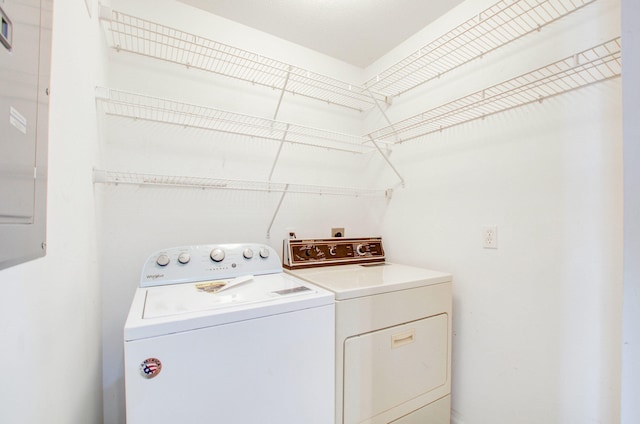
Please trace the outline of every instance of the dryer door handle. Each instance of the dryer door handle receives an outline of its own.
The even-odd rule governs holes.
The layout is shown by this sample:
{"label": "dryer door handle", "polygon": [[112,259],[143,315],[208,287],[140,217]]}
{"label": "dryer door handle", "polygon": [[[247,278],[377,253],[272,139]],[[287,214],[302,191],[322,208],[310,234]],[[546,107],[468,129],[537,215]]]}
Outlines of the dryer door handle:
{"label": "dryer door handle", "polygon": [[411,329],[413,330],[397,334],[391,336],[391,348],[397,348],[414,342],[415,338],[415,330]]}

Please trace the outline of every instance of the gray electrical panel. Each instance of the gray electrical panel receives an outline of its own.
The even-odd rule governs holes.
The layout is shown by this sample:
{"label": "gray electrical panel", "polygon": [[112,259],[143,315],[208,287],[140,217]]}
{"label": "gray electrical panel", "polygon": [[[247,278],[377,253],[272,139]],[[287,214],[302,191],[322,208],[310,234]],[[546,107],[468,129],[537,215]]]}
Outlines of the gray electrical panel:
{"label": "gray electrical panel", "polygon": [[0,269],[43,256],[46,252],[46,206],[49,93],[53,0],[0,0],[0,238]]}

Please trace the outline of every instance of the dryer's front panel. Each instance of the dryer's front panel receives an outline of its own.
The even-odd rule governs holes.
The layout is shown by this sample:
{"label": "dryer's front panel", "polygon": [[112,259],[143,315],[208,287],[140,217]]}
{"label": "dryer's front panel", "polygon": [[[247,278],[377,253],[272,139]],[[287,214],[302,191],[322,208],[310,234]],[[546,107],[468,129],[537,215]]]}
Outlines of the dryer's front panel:
{"label": "dryer's front panel", "polygon": [[438,315],[380,330],[348,338],[344,345],[344,402],[343,423],[382,422],[389,422],[389,418],[402,416],[422,406],[439,399],[443,394],[441,389],[448,387],[449,347],[449,321],[448,314],[444,313]]}

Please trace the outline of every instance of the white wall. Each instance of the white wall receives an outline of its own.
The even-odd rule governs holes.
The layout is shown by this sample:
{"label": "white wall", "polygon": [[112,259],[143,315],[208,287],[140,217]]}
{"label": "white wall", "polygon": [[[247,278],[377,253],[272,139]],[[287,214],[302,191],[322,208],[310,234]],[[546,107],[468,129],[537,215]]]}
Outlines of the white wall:
{"label": "white wall", "polygon": [[[615,80],[444,132],[423,142],[400,146],[391,156],[407,181],[407,188],[396,192],[392,201],[287,195],[268,240],[265,234],[279,196],[271,194],[106,186],[92,186],[92,166],[130,171],[223,176],[229,178],[262,179],[270,168],[276,146],[240,140],[232,146],[210,133],[172,129],[119,119],[96,118],[93,86],[106,80],[108,86],[268,116],[273,112],[278,95],[226,87],[213,77],[110,53],[106,69],[103,62],[104,40],[95,16],[90,20],[82,1],[55,4],[49,161],[48,256],[1,272],[0,322],[2,377],[0,381],[0,423],[102,423],[101,358],[103,353],[104,423],[123,423],[122,328],[143,260],[154,250],[172,245],[246,240],[267,242],[278,247],[287,227],[296,227],[300,236],[326,235],[330,226],[346,226],[348,235],[384,234],[391,259],[453,272],[455,280],[453,420],[458,424],[618,422],[620,389],[622,244],[622,137],[620,80]],[[601,0],[563,23],[526,38],[482,62],[433,85],[428,91],[398,100],[389,111],[396,119],[530,68],[532,64],[560,57],[619,34],[618,1]],[[354,82],[363,81],[357,69],[220,19],[212,26],[210,16],[173,2],[113,1],[114,7],[186,28],[238,46]],[[303,183],[365,185],[367,172],[375,171],[379,188],[397,181],[376,156],[359,161],[323,152],[292,148],[286,151],[275,180],[299,179]],[[360,117],[349,112],[320,109],[296,99],[282,106],[281,119],[350,132],[361,125]],[[370,74],[430,36],[478,12],[491,1],[469,0],[368,70]],[[635,341],[634,279],[637,273],[628,259],[627,341]],[[637,421],[637,383],[627,379],[624,388],[624,424]],[[481,249],[481,226],[498,224],[499,250]],[[625,345],[625,369],[633,373],[634,345]],[[380,126],[380,116],[373,113],[365,117],[366,128]],[[627,256],[633,253],[637,237],[630,226]],[[626,202],[628,215],[637,216],[637,203]],[[637,199],[637,186],[628,185],[627,198]],[[627,182],[638,181],[631,166],[627,166]]]}
{"label": "white wall", "polygon": [[[391,157],[407,181],[406,189],[396,192],[385,216],[382,233],[391,259],[454,273],[453,418],[454,424],[619,423],[622,277],[622,141],[621,82],[619,78],[458,127],[397,147]],[[620,34],[619,1],[601,0],[569,17],[450,74],[415,93],[396,99],[387,113],[394,121],[571,55]],[[468,0],[389,55],[403,57],[451,24],[473,16],[494,1]],[[482,248],[482,226],[498,225],[498,250]],[[368,130],[381,125],[379,113],[367,117]],[[374,76],[377,67],[394,62],[385,57],[366,72]]]}
{"label": "white wall", "polygon": [[640,126],[637,119],[640,114],[640,46],[640,5],[636,1],[622,0],[623,54],[623,73],[624,143],[624,220],[625,224],[624,239],[624,285],[622,381],[622,424],[631,424],[640,422],[640,362],[640,298],[640,227]]}
{"label": "white wall", "polygon": [[97,45],[97,22],[89,18],[83,1],[56,1],[54,6],[49,145],[47,256],[0,272],[0,327],[2,375],[0,379],[0,422],[27,424],[98,424],[102,422],[100,310],[93,190],[91,168],[95,161],[97,133],[93,88],[102,66]]}
{"label": "white wall", "polygon": [[[327,236],[330,226],[346,226],[348,235],[384,235],[390,259],[452,272],[455,278],[453,407],[455,424],[498,424],[615,422],[619,419],[622,267],[622,142],[621,91],[618,79],[450,130],[418,142],[397,147],[391,157],[407,182],[405,189],[396,190],[391,201],[287,195],[268,240],[265,233],[280,197],[276,194],[106,185],[96,185],[102,284],[105,424],[124,423],[122,329],[143,261],[155,250],[175,245],[252,240],[279,247],[288,227],[296,227],[299,236]],[[98,115],[101,138],[99,168],[136,172],[264,180],[268,175],[278,144]],[[394,102],[388,113],[394,121],[572,54],[620,34],[618,0],[601,0],[572,16]],[[113,8],[161,22],[339,78],[357,82],[372,74],[493,3],[488,0],[468,0],[364,72],[301,48],[169,0],[158,2],[113,0]],[[196,71],[109,51],[106,86],[261,116],[272,116],[279,93],[228,81]],[[375,154],[361,158],[287,146],[273,180],[316,184],[389,187],[398,180]],[[363,116],[337,108],[319,107],[298,98],[286,98],[278,119],[354,133],[385,125],[376,110]],[[481,248],[482,225],[498,225],[499,250]]]}

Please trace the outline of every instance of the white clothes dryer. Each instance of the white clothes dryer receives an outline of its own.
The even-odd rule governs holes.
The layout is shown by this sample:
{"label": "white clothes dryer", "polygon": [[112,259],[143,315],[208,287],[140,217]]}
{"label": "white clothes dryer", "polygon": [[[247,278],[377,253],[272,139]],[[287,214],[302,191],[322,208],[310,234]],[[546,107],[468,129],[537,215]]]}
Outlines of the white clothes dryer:
{"label": "white clothes dryer", "polygon": [[270,246],[248,243],[178,247],[164,250],[151,255],[144,265],[140,285],[135,294],[124,330],[126,409],[127,424],[226,423],[330,424],[334,422],[334,294],[284,273],[277,253]]}
{"label": "white clothes dryer", "polygon": [[370,423],[421,424],[450,424],[452,276],[446,273],[386,262],[381,238],[354,239],[334,238],[307,240],[297,239],[285,240],[283,256],[286,272],[334,292],[336,305],[336,424]]}

